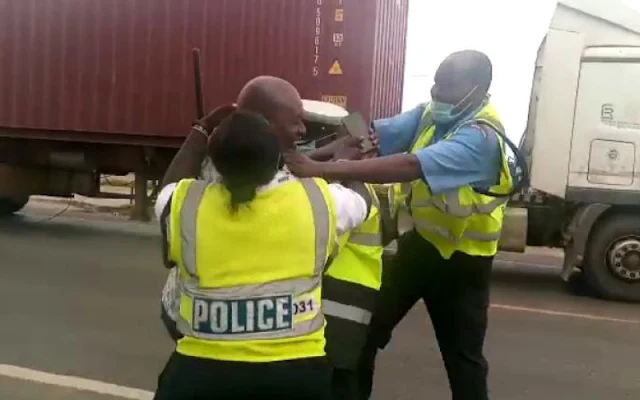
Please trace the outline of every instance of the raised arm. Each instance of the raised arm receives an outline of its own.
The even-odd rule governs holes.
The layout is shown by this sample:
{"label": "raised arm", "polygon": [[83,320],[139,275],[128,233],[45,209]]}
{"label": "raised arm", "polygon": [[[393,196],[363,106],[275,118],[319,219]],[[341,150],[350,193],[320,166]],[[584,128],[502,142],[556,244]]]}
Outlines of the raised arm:
{"label": "raised arm", "polygon": [[236,109],[236,105],[225,105],[217,108],[202,119],[194,124],[187,138],[168,167],[162,182],[162,187],[175,183],[185,178],[196,178],[199,174],[206,155],[209,136],[216,126],[226,117]]}
{"label": "raised arm", "polygon": [[491,159],[499,161],[500,153],[496,137],[485,132],[476,127],[465,127],[450,138],[427,147],[414,154],[399,154],[371,159],[356,161],[330,162],[325,163],[315,162],[300,153],[288,153],[286,157],[288,165],[292,172],[299,176],[317,176],[330,180],[356,180],[372,183],[385,183],[408,182],[418,179],[424,179],[434,190],[439,192],[453,189],[468,184],[476,186],[488,186],[494,183],[499,174],[499,162],[487,161]]}
{"label": "raised arm", "polygon": [[412,144],[425,108],[425,104],[421,104],[405,112],[389,118],[376,120],[372,122],[372,127],[379,142],[380,156],[387,156],[407,152]]}

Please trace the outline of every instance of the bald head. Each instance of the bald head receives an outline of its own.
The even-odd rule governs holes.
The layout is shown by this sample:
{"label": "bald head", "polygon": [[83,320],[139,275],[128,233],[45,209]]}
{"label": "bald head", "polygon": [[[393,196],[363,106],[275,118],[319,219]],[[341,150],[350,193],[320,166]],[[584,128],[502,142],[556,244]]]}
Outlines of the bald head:
{"label": "bald head", "polygon": [[438,70],[441,73],[448,73],[460,77],[464,77],[484,90],[488,90],[492,81],[492,64],[487,55],[481,52],[473,50],[466,50],[453,53],[446,58],[441,64]]}
{"label": "bald head", "polygon": [[238,108],[258,113],[267,118],[280,138],[282,145],[288,148],[295,145],[295,141],[300,139],[305,133],[305,127],[302,121],[303,115],[302,101],[298,92],[292,84],[283,79],[271,76],[260,76],[249,81],[240,92],[237,101]]}
{"label": "bald head", "polygon": [[474,109],[480,105],[485,99],[492,81],[492,63],[484,53],[473,50],[466,50],[453,53],[446,58],[440,65],[435,75],[431,95],[433,100],[439,102],[456,106],[456,111]]}

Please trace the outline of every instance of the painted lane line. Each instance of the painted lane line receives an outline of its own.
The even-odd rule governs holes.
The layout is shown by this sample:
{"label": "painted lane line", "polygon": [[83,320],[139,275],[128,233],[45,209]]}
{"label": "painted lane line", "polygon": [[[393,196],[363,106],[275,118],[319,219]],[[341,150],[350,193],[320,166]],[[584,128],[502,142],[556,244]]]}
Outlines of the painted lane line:
{"label": "painted lane line", "polygon": [[94,380],[71,376],[60,375],[4,364],[0,364],[0,375],[11,378],[61,387],[69,388],[122,398],[134,400],[152,400],[154,393],[140,389],[126,387]]}
{"label": "painted lane line", "polygon": [[547,269],[560,270],[562,265],[556,265],[544,263],[534,263],[522,261],[513,260],[497,259],[496,257],[495,262],[501,264],[505,266],[522,266],[540,269]]}
{"label": "painted lane line", "polygon": [[640,324],[640,320],[630,319],[615,318],[589,314],[576,313],[535,308],[516,306],[501,304],[491,304],[490,308],[513,311],[517,311],[533,313],[545,315],[568,317],[582,319],[598,321],[632,324]]}

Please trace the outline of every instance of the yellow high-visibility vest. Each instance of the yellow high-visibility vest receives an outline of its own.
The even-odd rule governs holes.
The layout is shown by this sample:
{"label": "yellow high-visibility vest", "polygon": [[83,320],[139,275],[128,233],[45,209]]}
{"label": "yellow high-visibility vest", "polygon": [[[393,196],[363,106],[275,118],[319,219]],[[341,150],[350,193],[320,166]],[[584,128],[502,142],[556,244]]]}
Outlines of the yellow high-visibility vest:
{"label": "yellow high-visibility vest", "polygon": [[[428,186],[423,180],[419,179],[408,184],[401,185],[400,189],[396,186],[394,191],[401,202],[410,192],[410,210],[414,226],[418,233],[436,247],[444,258],[448,259],[456,250],[473,256],[492,256],[496,254],[502,226],[507,197],[494,197],[478,193],[469,184],[454,191],[433,196],[430,192]],[[496,134],[502,155],[502,165],[498,184],[489,188],[490,193],[507,194],[511,191],[513,184],[506,153],[504,140],[500,134],[505,135],[496,110],[487,102],[473,117],[453,128],[442,140],[446,140],[455,134],[460,128],[471,125],[479,128],[478,134]],[[429,105],[425,109],[418,131],[419,133],[410,151],[414,153],[430,144],[435,131]]]}
{"label": "yellow high-visibility vest", "polygon": [[327,353],[335,367],[348,369],[356,367],[362,350],[367,340],[368,328],[376,303],[382,280],[382,266],[383,242],[381,226],[380,205],[377,197],[371,186],[366,185],[372,200],[368,217],[362,224],[352,231],[346,233],[339,238],[339,252],[329,266],[323,285],[323,308],[327,321],[326,335],[327,339]]}
{"label": "yellow high-visibility vest", "polygon": [[181,287],[178,328],[184,337],[178,341],[176,352],[189,356],[221,360],[248,362],[266,362],[325,356],[324,318],[321,302],[321,282],[329,256],[333,251],[336,235],[335,209],[326,181],[319,179],[296,179],[292,177],[277,186],[258,193],[255,199],[234,213],[229,208],[230,194],[224,186],[195,180],[184,180],[179,182],[172,198],[168,229],[170,258],[179,268],[179,283]]}

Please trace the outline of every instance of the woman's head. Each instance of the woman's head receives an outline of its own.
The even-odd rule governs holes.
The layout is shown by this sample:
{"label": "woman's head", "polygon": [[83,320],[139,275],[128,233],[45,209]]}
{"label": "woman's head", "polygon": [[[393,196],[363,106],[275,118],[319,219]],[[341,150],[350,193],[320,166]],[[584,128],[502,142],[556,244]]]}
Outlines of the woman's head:
{"label": "woman's head", "polygon": [[231,207],[234,212],[240,205],[245,204],[253,200],[256,195],[257,188],[268,183],[272,180],[280,166],[280,146],[277,136],[273,133],[267,120],[262,116],[252,112],[239,110],[227,117],[219,126],[209,142],[209,154],[216,169],[222,177],[222,182],[231,194]]}

